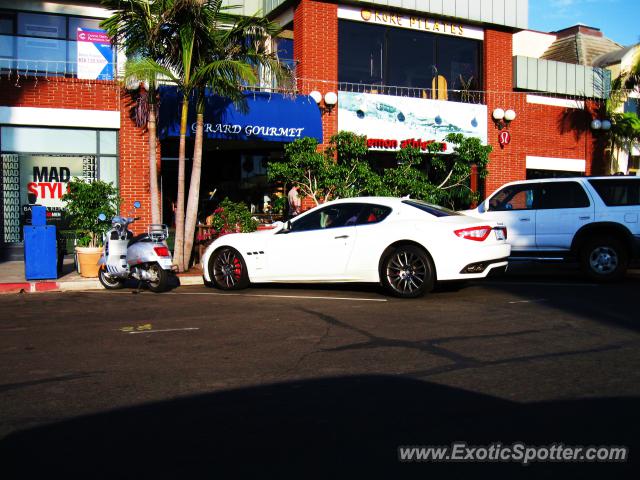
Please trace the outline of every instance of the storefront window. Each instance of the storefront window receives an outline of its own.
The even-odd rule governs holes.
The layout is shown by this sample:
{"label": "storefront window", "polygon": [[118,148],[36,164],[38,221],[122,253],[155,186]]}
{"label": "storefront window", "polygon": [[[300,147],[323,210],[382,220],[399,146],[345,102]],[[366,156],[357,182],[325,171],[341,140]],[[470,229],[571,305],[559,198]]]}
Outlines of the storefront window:
{"label": "storefront window", "polygon": [[117,131],[110,131],[16,127],[2,127],[0,131],[1,161],[1,170],[0,199],[2,203],[3,221],[2,219],[0,243],[17,243],[21,241],[21,228],[29,214],[31,205],[41,205],[47,207],[48,221],[64,228],[67,222],[64,216],[64,204],[62,197],[71,178],[77,177],[89,180],[100,179],[118,185]]}
{"label": "storefront window", "polygon": [[[89,29],[99,29],[101,19],[60,15],[7,11],[0,11],[0,68],[5,69],[23,71],[38,75],[58,74],[65,75],[75,75],[77,71],[77,34],[78,28]],[[111,57],[108,61],[115,63],[115,51],[113,51]]]}
{"label": "storefront window", "polygon": [[481,54],[482,42],[476,40],[435,34],[393,27],[367,24],[345,20],[339,20],[339,44],[338,75],[341,89],[350,90],[354,83],[373,86],[400,87],[404,89],[384,88],[380,89],[368,88],[376,93],[406,95],[462,101],[473,101],[473,91],[479,90],[482,83],[481,72]]}

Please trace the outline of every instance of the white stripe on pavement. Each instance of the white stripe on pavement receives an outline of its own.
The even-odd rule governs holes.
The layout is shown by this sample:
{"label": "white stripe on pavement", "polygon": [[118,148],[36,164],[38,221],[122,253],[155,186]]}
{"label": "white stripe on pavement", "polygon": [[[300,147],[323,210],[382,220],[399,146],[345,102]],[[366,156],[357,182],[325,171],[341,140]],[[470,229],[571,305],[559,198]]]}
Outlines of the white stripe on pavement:
{"label": "white stripe on pavement", "polygon": [[124,332],[122,333],[133,334],[154,333],[165,332],[182,331],[199,330],[199,328],[197,327],[189,327],[185,328],[164,329],[152,330],[146,330],[138,331]]}
{"label": "white stripe on pavement", "polygon": [[386,299],[380,299],[356,297],[355,298],[345,297],[310,296],[296,295],[284,295],[262,294],[241,294],[206,292],[168,292],[163,295],[205,295],[228,296],[258,297],[264,297],[298,299],[307,299],[330,300],[359,301],[385,302],[389,301]]}

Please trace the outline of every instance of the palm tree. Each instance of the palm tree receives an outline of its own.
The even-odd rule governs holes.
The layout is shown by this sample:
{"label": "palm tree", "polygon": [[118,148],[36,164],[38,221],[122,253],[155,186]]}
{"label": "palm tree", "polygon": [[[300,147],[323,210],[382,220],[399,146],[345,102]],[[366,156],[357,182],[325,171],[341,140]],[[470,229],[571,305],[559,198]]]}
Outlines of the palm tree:
{"label": "palm tree", "polygon": [[[156,41],[159,17],[166,9],[169,2],[165,0],[102,0],[102,5],[113,11],[113,15],[101,23],[101,27],[105,29],[113,43],[122,47],[126,55],[132,59],[150,58],[157,60],[163,57],[162,44]],[[157,167],[157,118],[158,114],[157,93],[156,89],[157,79],[152,71],[137,71],[133,68],[128,68],[135,65],[135,61],[128,60],[124,72],[125,82],[135,81],[136,82],[145,81],[148,86],[147,91],[141,93],[136,104],[136,124],[139,128],[146,125],[148,135],[149,153],[148,162],[151,204],[151,217],[152,223],[161,223],[160,210],[160,198],[158,186]]]}
{"label": "palm tree", "polygon": [[[182,96],[180,132],[178,195],[176,218],[176,241],[174,257],[180,271],[187,269],[193,245],[198,209],[200,187],[205,101],[205,91],[208,87],[211,92],[231,100],[242,108],[246,85],[255,85],[257,81],[257,68],[263,67],[280,80],[289,75],[289,71],[278,62],[275,53],[269,53],[268,41],[279,32],[279,28],[267,19],[254,16],[245,18],[228,12],[234,7],[223,6],[223,0],[175,0],[165,17],[165,34],[174,41],[169,41],[168,63],[175,74]],[[189,102],[193,94],[196,101],[196,123],[192,169],[187,209],[183,232],[178,226],[178,217],[182,215],[181,200],[184,196],[184,171],[180,166],[180,161],[184,162]]]}
{"label": "palm tree", "polygon": [[608,147],[610,159],[610,169],[611,173],[618,171],[617,158],[618,152],[623,151],[631,153],[634,143],[640,142],[640,120],[637,114],[630,112],[622,113],[622,106],[631,92],[636,91],[640,88],[640,49],[638,49],[630,68],[622,71],[619,76],[612,81],[610,96],[606,103],[606,113],[611,121],[611,127],[608,133]]}

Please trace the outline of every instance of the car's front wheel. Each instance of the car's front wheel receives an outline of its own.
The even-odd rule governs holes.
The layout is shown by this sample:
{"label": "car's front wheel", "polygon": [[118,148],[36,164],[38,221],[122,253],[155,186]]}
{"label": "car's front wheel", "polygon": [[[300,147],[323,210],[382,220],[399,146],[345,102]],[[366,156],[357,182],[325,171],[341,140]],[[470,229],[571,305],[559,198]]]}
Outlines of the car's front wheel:
{"label": "car's front wheel", "polygon": [[432,290],[435,282],[435,274],[432,262],[428,255],[418,247],[411,245],[403,245],[388,251],[381,261],[380,273],[382,284],[392,295],[403,298],[413,298],[418,297]]}
{"label": "car's front wheel", "polygon": [[626,249],[622,243],[617,239],[604,236],[599,236],[586,241],[581,250],[581,265],[584,272],[593,280],[601,282],[609,282],[618,280],[624,276],[628,265],[628,254]]}
{"label": "car's front wheel", "polygon": [[230,247],[223,247],[212,254],[210,262],[209,271],[211,280],[216,287],[223,290],[234,290],[246,288],[249,283],[248,274],[246,264],[241,254],[236,250]]}

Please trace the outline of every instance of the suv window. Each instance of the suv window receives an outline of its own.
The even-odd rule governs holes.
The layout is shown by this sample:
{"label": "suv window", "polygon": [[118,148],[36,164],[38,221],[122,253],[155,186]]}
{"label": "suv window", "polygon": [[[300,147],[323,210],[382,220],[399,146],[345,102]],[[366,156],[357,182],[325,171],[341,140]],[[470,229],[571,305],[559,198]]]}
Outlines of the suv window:
{"label": "suv window", "polygon": [[572,181],[566,182],[552,182],[539,184],[539,201],[536,207],[540,209],[552,209],[581,208],[588,207],[590,203],[589,199],[584,189],[578,182]]}
{"label": "suv window", "polygon": [[621,179],[598,179],[588,180],[590,183],[607,206],[617,206],[640,205],[640,179]]}
{"label": "suv window", "polygon": [[494,195],[489,202],[489,211],[527,210],[534,208],[537,197],[537,188],[536,184],[524,184],[522,185],[511,185],[504,188]]}

